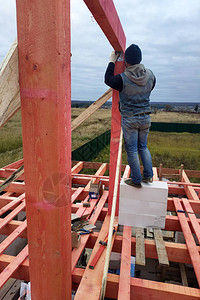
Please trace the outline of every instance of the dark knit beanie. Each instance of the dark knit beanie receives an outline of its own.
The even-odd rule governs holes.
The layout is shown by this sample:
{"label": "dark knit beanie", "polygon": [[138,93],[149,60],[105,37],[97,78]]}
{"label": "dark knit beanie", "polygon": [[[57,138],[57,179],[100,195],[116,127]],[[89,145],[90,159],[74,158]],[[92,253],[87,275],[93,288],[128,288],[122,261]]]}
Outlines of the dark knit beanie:
{"label": "dark knit beanie", "polygon": [[142,53],[139,47],[138,46],[138,45],[133,44],[131,45],[126,49],[125,54],[125,61],[128,63],[132,65],[139,64],[141,62],[142,58]]}

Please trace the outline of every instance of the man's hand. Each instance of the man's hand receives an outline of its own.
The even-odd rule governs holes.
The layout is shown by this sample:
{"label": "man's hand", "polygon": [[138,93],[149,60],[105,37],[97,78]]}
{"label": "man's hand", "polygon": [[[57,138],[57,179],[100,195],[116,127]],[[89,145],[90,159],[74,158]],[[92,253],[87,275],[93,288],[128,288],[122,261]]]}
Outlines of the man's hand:
{"label": "man's hand", "polygon": [[119,55],[120,54],[116,54],[115,50],[114,52],[113,50],[110,56],[110,62],[111,62],[115,63]]}

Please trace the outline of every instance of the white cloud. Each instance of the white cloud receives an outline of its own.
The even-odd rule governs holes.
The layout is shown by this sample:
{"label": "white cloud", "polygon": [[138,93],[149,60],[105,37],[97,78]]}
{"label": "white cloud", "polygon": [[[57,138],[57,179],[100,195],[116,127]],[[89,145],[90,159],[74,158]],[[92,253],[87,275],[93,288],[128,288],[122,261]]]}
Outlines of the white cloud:
{"label": "white cloud", "polygon": [[[157,77],[157,85],[155,90],[152,94],[152,101],[160,101],[160,99],[167,101],[177,99],[180,101],[196,101],[200,102],[200,92],[199,88],[200,76],[199,72],[200,66],[200,36],[199,31],[200,23],[199,19],[200,11],[200,0],[151,0],[153,1],[145,0],[113,0],[121,21],[127,40],[127,46],[133,43],[139,44],[143,52],[143,63],[155,73]],[[94,100],[104,93],[108,87],[104,85],[104,74],[112,48],[88,9],[83,0],[71,0],[72,62],[72,99]],[[16,23],[15,0],[8,0],[2,4],[0,14],[0,60],[2,60],[16,36]],[[188,93],[189,89],[191,92],[188,100]]]}

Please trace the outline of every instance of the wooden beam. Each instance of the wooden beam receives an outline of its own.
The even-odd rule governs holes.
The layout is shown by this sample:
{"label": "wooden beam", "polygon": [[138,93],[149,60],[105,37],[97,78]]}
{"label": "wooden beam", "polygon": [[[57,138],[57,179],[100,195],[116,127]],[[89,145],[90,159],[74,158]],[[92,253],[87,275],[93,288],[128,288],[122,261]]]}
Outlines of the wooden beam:
{"label": "wooden beam", "polygon": [[154,236],[156,247],[157,252],[158,256],[159,264],[163,266],[169,266],[169,262],[166,250],[164,240],[163,242],[162,231],[158,228],[154,228]]}
{"label": "wooden beam", "polygon": [[71,48],[70,41],[70,0],[36,0],[32,3],[28,0],[17,0],[17,18],[18,36],[19,70],[22,120],[23,144],[26,191],[26,205],[30,263],[31,299],[50,299],[56,295],[56,299],[70,299],[71,295],[71,250],[71,81],[70,52]]}
{"label": "wooden beam", "polygon": [[[104,33],[111,44],[115,51],[120,51],[124,52],[126,45],[126,38],[119,18],[116,11],[113,1],[111,0],[103,1],[105,0],[97,0],[93,1],[89,0],[84,0],[84,1],[91,12]],[[117,160],[117,156],[119,143],[121,128],[121,120],[120,113],[118,108],[119,96],[119,92],[113,89],[112,109],[111,132],[110,158],[110,174],[109,197],[109,214],[111,213],[111,209],[113,196],[114,187],[115,175]],[[125,67],[123,61],[115,63],[115,74],[123,72]],[[119,205],[117,200],[116,215],[118,214],[118,209]]]}
{"label": "wooden beam", "polygon": [[24,232],[27,228],[27,224],[26,220],[22,222],[8,237],[1,242],[0,247],[0,254],[2,254],[12,242]]}
{"label": "wooden beam", "polygon": [[94,269],[90,269],[89,267],[90,263],[93,259],[97,252],[100,246],[99,242],[100,240],[104,240],[109,230],[110,217],[108,216],[107,216],[99,234],[94,248],[91,255],[85,271],[84,273],[76,295],[76,299],[78,300],[87,299],[88,295],[90,295],[90,299],[93,300],[99,299],[100,289],[101,287],[102,277],[104,269],[105,260],[106,252],[106,248],[104,251],[98,261]]}
{"label": "wooden beam", "polygon": [[[131,289],[131,299],[136,300],[146,300],[144,299],[152,300],[159,299],[165,300],[172,299],[176,300],[180,299],[185,300],[200,300],[200,290],[195,288],[190,288],[172,284],[157,282],[152,281],[143,279],[135,278],[131,278],[131,283],[130,287]],[[106,297],[111,298],[117,299],[119,276],[114,274],[108,274],[108,280],[106,293]],[[73,273],[72,277],[74,283],[80,283],[84,270],[80,269],[81,268],[76,268]]]}
{"label": "wooden beam", "polygon": [[[197,200],[198,202],[199,198],[196,193],[193,187],[191,186],[184,186],[185,191],[188,198],[190,199]],[[187,176],[184,170],[182,172],[182,181],[186,183],[190,183],[190,181]]]}
{"label": "wooden beam", "polygon": [[130,275],[131,265],[131,236],[132,228],[129,226],[124,226],[122,242],[121,262],[120,271],[119,287],[118,294],[118,300],[130,299],[130,279],[131,273]]}
{"label": "wooden beam", "polygon": [[20,167],[14,172],[1,184],[0,185],[0,193],[8,186],[9,186],[11,182],[12,182],[21,176],[24,172],[24,167],[23,165]]}
{"label": "wooden beam", "polygon": [[180,263],[179,266],[180,268],[181,278],[183,286],[188,286],[187,276],[186,271],[185,264]]}
{"label": "wooden beam", "polygon": [[136,278],[131,278],[131,299],[138,300],[146,300],[144,299],[152,300],[159,299],[165,300],[172,299],[176,300],[180,299],[185,300],[195,300],[199,299],[200,295],[200,290],[198,289],[191,288],[170,284],[158,282]]}
{"label": "wooden beam", "polygon": [[[115,177],[117,161],[118,151],[120,138],[121,126],[121,116],[119,110],[119,93],[117,90],[113,90],[112,107],[111,131],[110,152],[110,161],[109,182],[109,195],[108,210],[109,214],[111,213],[112,203],[114,188]],[[125,67],[124,66],[124,62],[116,62],[115,65],[115,75],[123,72]],[[118,193],[116,211],[116,215],[118,215],[119,207],[119,190],[118,188]],[[122,178],[120,178],[119,183],[121,179]]]}
{"label": "wooden beam", "polygon": [[100,0],[84,0],[85,3],[93,15],[95,19],[99,25],[110,43],[114,49],[114,50],[119,51],[125,51],[126,38],[118,15],[114,4],[112,0],[106,0],[108,1]]}
{"label": "wooden beam", "polygon": [[[169,261],[181,263],[191,264],[191,261],[187,247],[185,244],[174,243],[172,242],[168,242],[164,242]],[[145,257],[151,258],[154,259],[158,259],[155,242],[154,240],[146,239],[145,240]],[[120,253],[122,248],[122,237],[117,235],[115,239],[115,240],[112,251]],[[90,235],[90,239],[88,241],[87,245],[88,249],[93,247],[97,237],[95,233]],[[131,255],[134,256],[136,255],[136,250],[135,252],[136,246],[136,238],[132,236],[131,241]],[[200,248],[198,245],[197,247],[197,251],[200,252]]]}
{"label": "wooden beam", "polygon": [[193,232],[197,235],[196,236],[199,244],[200,242],[200,227],[199,222],[195,215],[193,210],[188,200],[186,199],[181,199],[183,200],[183,204],[186,212],[187,212],[189,220],[190,220],[192,228],[193,228]]}
{"label": "wooden beam", "polygon": [[110,88],[97,100],[93,103],[86,109],[75,119],[74,119],[71,124],[71,128],[72,132],[74,130],[86,120],[99,108],[112,97],[112,89]]}
{"label": "wooden beam", "polygon": [[28,255],[28,244],[13,260],[1,273],[0,282],[0,289],[2,288],[4,284],[8,281],[19,267],[27,257]]}
{"label": "wooden beam", "polygon": [[145,265],[145,248],[144,233],[144,229],[142,228],[136,228],[136,265],[146,266]]}
{"label": "wooden beam", "polygon": [[200,256],[195,242],[191,231],[187,221],[186,218],[185,214],[181,211],[183,211],[183,208],[178,198],[174,198],[174,202],[182,230],[190,256],[193,266],[199,286],[200,286]]}
{"label": "wooden beam", "polygon": [[10,49],[2,63],[0,67],[0,127],[2,127],[16,112],[20,107],[20,102],[19,83],[18,60],[18,52],[17,41],[15,41],[12,45]]}

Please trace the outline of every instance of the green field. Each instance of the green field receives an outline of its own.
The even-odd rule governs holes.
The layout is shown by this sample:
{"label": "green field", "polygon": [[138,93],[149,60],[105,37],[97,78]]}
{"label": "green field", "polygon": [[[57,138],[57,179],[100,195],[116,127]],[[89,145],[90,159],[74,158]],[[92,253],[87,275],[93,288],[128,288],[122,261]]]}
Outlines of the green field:
{"label": "green field", "polygon": [[[148,147],[150,151],[152,156],[153,166],[159,167],[162,162],[164,168],[180,168],[180,165],[183,164],[185,169],[196,170],[200,170],[200,134],[180,133],[171,133],[149,132]],[[103,162],[109,162],[109,154],[110,146],[107,146],[97,157],[94,161]],[[123,146],[122,161],[123,164],[127,164],[126,154]]]}
{"label": "green field", "polygon": [[[183,164],[185,169],[200,170],[200,134],[180,133],[172,133],[150,132],[148,145],[152,156],[154,166],[158,166],[162,163],[163,167],[178,168]],[[22,142],[21,119],[20,110],[5,126],[0,129],[0,168],[23,157]],[[100,109],[84,123],[82,125],[72,132],[72,151],[95,137],[110,129],[111,113],[111,109]],[[162,121],[186,123],[200,123],[200,114],[189,114],[157,112],[157,114],[152,116],[152,121]],[[95,161],[104,162],[109,162],[109,145],[99,154]],[[72,108],[72,119],[76,118],[83,110],[79,108]],[[127,164],[125,151],[123,149],[123,164]]]}

